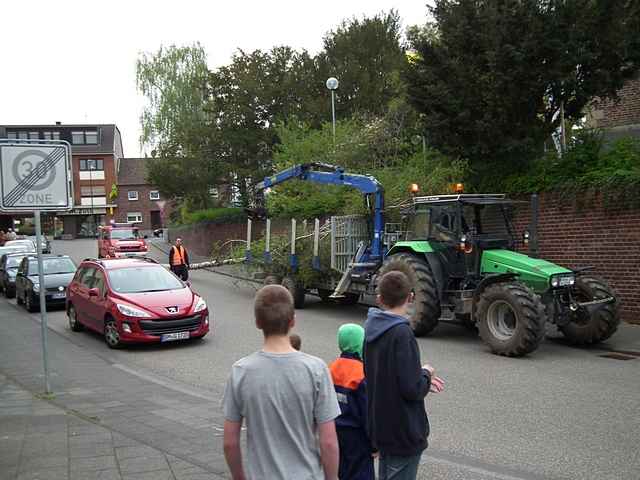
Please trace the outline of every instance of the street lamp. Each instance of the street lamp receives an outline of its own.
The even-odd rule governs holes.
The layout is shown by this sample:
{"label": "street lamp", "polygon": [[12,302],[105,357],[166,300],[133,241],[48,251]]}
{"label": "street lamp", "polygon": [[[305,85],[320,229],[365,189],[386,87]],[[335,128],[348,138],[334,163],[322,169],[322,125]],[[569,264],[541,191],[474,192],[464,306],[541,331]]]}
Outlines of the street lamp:
{"label": "street lamp", "polygon": [[336,124],[335,113],[335,90],[338,88],[339,84],[338,80],[334,77],[330,77],[326,82],[326,86],[331,92],[332,114],[333,139],[334,147],[335,147]]}

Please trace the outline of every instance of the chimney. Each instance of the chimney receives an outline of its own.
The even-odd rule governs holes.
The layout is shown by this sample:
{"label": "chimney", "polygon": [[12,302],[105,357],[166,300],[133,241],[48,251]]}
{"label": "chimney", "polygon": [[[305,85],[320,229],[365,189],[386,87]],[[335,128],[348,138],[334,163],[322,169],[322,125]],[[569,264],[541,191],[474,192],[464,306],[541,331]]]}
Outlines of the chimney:
{"label": "chimney", "polygon": [[61,125],[61,122],[60,121],[56,121],[55,123],[57,126]]}

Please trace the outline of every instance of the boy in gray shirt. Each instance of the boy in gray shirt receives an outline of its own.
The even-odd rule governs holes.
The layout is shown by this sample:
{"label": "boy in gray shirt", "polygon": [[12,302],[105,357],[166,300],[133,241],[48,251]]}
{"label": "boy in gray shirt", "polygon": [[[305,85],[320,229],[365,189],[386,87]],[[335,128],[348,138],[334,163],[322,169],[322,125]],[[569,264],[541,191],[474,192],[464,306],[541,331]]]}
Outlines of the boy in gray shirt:
{"label": "boy in gray shirt", "polygon": [[[322,360],[295,350],[291,347],[288,333],[295,323],[293,300],[289,292],[280,285],[270,285],[262,288],[256,295],[254,309],[257,329],[262,330],[265,338],[263,349],[236,362],[233,367],[225,390],[224,401],[224,452],[233,480],[337,480],[338,464],[338,445],[334,420],[341,414],[327,366]],[[240,444],[241,427],[245,419],[247,424],[248,476],[244,473]]]}

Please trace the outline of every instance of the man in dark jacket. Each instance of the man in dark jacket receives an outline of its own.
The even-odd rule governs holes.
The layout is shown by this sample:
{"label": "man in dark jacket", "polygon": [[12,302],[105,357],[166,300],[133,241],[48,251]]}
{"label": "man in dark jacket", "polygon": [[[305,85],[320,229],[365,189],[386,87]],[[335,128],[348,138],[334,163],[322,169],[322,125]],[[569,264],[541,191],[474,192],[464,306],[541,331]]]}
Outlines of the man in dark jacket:
{"label": "man in dark jacket", "polygon": [[420,353],[406,314],[407,305],[412,299],[412,286],[407,276],[400,271],[392,271],[384,275],[379,282],[377,301],[381,308],[370,308],[365,326],[364,362],[368,391],[368,415],[369,431],[373,447],[380,451],[379,480],[415,480],[421,455],[428,445],[429,425],[424,403],[425,397],[429,391],[434,370],[430,365],[420,366]]}

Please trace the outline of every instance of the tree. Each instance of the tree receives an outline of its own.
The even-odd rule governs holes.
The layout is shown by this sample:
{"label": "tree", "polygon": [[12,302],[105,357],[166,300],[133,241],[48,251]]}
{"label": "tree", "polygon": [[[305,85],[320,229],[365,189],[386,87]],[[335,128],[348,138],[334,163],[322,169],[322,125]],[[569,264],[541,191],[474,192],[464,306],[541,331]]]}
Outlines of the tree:
{"label": "tree", "polygon": [[142,129],[141,144],[152,150],[151,155],[155,158],[148,163],[148,179],[170,198],[184,197],[199,208],[206,208],[210,202],[209,189],[226,173],[216,161],[216,130],[212,127],[205,108],[207,101],[207,82],[209,73],[204,50],[199,44],[186,47],[162,47],[154,54],[142,54],[137,63],[137,88],[147,99],[141,118]]}
{"label": "tree", "polygon": [[319,79],[324,92],[322,96],[326,98],[327,92],[323,82],[330,76],[338,77],[340,84],[337,93],[338,98],[337,109],[341,118],[347,118],[357,114],[380,116],[384,115],[389,101],[396,97],[401,89],[400,73],[405,66],[406,59],[401,40],[402,29],[399,14],[392,9],[390,12],[360,19],[355,18],[345,21],[334,31],[329,32],[324,39],[324,50],[318,54]]}
{"label": "tree", "polygon": [[422,116],[424,129],[431,144],[449,154],[469,158],[477,172],[487,162],[508,163],[510,168],[516,168],[541,151],[543,143],[558,127],[560,106],[564,105],[565,117],[575,121],[582,117],[585,106],[595,97],[614,97],[616,91],[640,68],[640,13],[638,0],[619,1],[603,0],[489,0],[480,2],[473,0],[437,0],[430,10],[434,20],[421,29],[412,29],[408,35],[415,53],[406,72],[410,102]]}
{"label": "tree", "polygon": [[277,47],[266,52],[259,50],[248,53],[241,51],[234,55],[230,64],[211,72],[209,80],[210,98],[207,109],[211,115],[213,123],[219,132],[219,154],[230,173],[229,177],[240,194],[243,204],[249,204],[252,194],[253,185],[271,172],[273,147],[279,142],[275,126],[278,121],[293,117],[305,119],[314,117],[313,110],[309,111],[308,106],[314,103],[316,61],[305,51],[298,52],[288,47]]}

